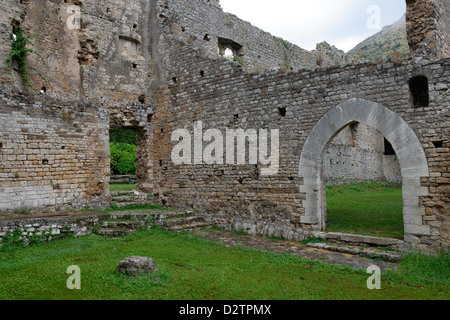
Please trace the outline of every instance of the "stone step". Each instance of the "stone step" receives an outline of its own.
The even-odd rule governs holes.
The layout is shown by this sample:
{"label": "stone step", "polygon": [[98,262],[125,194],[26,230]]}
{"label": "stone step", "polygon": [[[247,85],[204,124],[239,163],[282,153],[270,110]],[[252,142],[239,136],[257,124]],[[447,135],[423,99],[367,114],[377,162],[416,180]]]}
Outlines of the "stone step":
{"label": "stone step", "polygon": [[131,234],[141,227],[151,227],[153,222],[155,226],[168,230],[174,231],[193,230],[200,230],[207,227],[212,227],[211,223],[206,222],[202,216],[198,216],[194,211],[188,210],[179,210],[175,211],[163,210],[149,210],[149,213],[136,213],[131,210],[124,212],[112,213],[109,220],[103,222],[102,228],[96,233],[103,235],[116,236],[127,235]]}
{"label": "stone step", "polygon": [[169,228],[172,227],[177,227],[191,224],[200,222],[204,222],[204,218],[199,216],[191,216],[193,217],[182,218],[178,218],[166,219],[156,223],[161,225],[160,226],[164,228],[165,227]]}
{"label": "stone step", "polygon": [[338,233],[330,232],[331,233],[326,233],[321,237],[328,241],[345,244],[366,245],[378,247],[390,247],[401,246],[405,243],[402,240],[393,238],[381,237],[369,236],[353,234]]}
{"label": "stone step", "polygon": [[117,192],[111,192],[111,196],[113,197],[118,196],[128,196],[132,195],[136,196],[137,195],[133,192],[135,191],[119,191]]}
{"label": "stone step", "polygon": [[185,211],[167,211],[155,216],[157,220],[167,220],[187,218],[194,217],[196,216],[195,212],[187,210]]}
{"label": "stone step", "polygon": [[138,196],[114,196],[116,197],[112,197],[112,202],[123,202],[140,201],[147,202],[147,200],[146,198],[142,198]]}
{"label": "stone step", "polygon": [[126,235],[130,235],[134,233],[137,230],[125,228],[103,228],[95,232],[98,234],[104,236],[111,236],[118,237]]}
{"label": "stone step", "polygon": [[102,226],[105,228],[111,228],[111,229],[115,228],[122,229],[126,228],[131,229],[137,229],[138,227],[145,226],[145,222],[143,221],[106,221],[105,223],[104,221]]}
{"label": "stone step", "polygon": [[133,200],[134,201],[120,202],[116,203],[117,207],[121,208],[124,207],[132,205],[137,205],[148,204],[152,204],[144,200],[143,201],[139,201]]}
{"label": "stone step", "polygon": [[212,227],[212,224],[208,222],[205,221],[199,222],[181,225],[166,227],[162,227],[167,230],[176,232],[185,231],[198,231],[203,229],[206,228]]}
{"label": "stone step", "polygon": [[212,227],[212,223],[207,222],[202,216],[190,215],[187,217],[180,217],[176,216],[171,218],[167,218],[163,220],[157,220],[156,225],[164,229],[173,231],[194,230],[199,230],[208,227]]}
{"label": "stone step", "polygon": [[346,245],[338,245],[327,243],[308,243],[307,246],[313,248],[329,251],[361,256],[366,258],[375,259],[380,259],[387,262],[391,262],[396,263],[402,260],[404,256],[400,253],[395,251],[383,251],[377,250],[373,248],[369,249],[352,246]]}

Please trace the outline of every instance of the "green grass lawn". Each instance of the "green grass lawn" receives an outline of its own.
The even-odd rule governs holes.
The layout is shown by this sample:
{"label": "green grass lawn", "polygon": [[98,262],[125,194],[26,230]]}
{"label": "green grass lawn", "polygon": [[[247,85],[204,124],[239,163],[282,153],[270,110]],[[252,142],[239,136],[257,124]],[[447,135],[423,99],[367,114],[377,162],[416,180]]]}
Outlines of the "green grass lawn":
{"label": "green grass lawn", "polygon": [[110,192],[114,192],[129,191],[136,190],[136,185],[134,184],[111,184],[110,187]]}
{"label": "green grass lawn", "polygon": [[[419,255],[410,255],[398,270],[382,273],[382,290],[368,290],[366,284],[369,276],[365,272],[302,259],[289,255],[282,255],[241,248],[229,248],[217,243],[193,237],[186,233],[180,234],[155,229],[120,238],[110,238],[93,235],[44,243],[29,247],[0,250],[0,299],[54,300],[126,300],[130,299],[169,300],[255,300],[372,299],[449,299],[449,281],[450,260],[447,254],[434,259]],[[129,278],[116,272],[116,264],[125,258],[134,255],[153,257],[161,270],[158,275]],[[66,272],[70,265],[78,265],[81,270],[81,290],[68,290],[66,284],[69,276]],[[153,281],[154,277],[160,278],[159,282]]]}
{"label": "green grass lawn", "polygon": [[387,183],[377,182],[370,182],[368,183],[343,185],[341,186],[327,186],[327,232],[334,232],[352,233],[385,237],[404,238],[402,188],[398,186],[393,186]]}

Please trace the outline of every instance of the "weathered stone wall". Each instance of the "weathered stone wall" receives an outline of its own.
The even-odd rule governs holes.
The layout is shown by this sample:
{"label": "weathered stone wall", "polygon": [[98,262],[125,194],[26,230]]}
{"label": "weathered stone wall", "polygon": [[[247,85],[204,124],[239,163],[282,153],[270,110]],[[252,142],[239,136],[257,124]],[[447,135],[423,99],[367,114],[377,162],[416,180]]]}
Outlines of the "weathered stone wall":
{"label": "weathered stone wall", "polygon": [[335,185],[368,181],[386,181],[396,183],[402,183],[401,170],[396,155],[385,155],[384,137],[375,129],[364,124],[359,123],[348,127],[336,136],[325,151],[323,166],[324,178],[326,184]]}
{"label": "weathered stone wall", "polygon": [[162,27],[165,38],[170,37],[190,43],[193,47],[202,49],[202,54],[214,59],[219,59],[219,48],[222,44],[227,45],[227,41],[231,40],[238,49],[235,56],[247,72],[259,72],[272,69],[291,70],[296,70],[308,68],[314,69],[320,67],[343,64],[349,61],[344,52],[325,43],[318,44],[316,50],[308,51],[301,48],[256,27],[232,14],[224,12],[220,6],[219,1],[199,0],[192,1],[160,0],[158,2],[160,12],[159,17],[163,18]]}
{"label": "weathered stone wall", "polygon": [[46,242],[72,235],[76,237],[84,236],[93,233],[95,229],[100,227],[103,221],[111,217],[109,214],[86,215],[68,215],[43,217],[13,218],[5,218],[0,220],[0,248],[7,242],[11,242],[6,245],[12,244],[16,245],[20,244],[25,246],[35,242]]}
{"label": "weathered stone wall", "polygon": [[[420,201],[423,207],[431,199],[440,199],[441,203],[433,208],[420,224],[427,226],[427,236],[413,238],[419,242],[441,246],[439,226],[449,219],[442,207],[448,207],[447,189],[448,177],[446,162],[448,158],[448,122],[442,121],[443,117],[449,110],[448,72],[449,60],[419,64],[396,65],[392,63],[380,64],[362,64],[311,71],[304,71],[288,73],[272,72],[259,75],[245,73],[240,67],[225,61],[218,61],[202,57],[191,45],[175,41],[169,44],[172,49],[168,60],[172,62],[168,70],[167,89],[160,91],[160,101],[156,100],[153,122],[157,144],[154,154],[155,159],[160,165],[155,168],[154,176],[157,187],[154,192],[174,206],[189,206],[202,210],[218,224],[257,234],[275,235],[290,238],[302,238],[308,230],[318,230],[315,224],[302,223],[304,195],[300,190],[304,182],[298,176],[298,161],[306,139],[312,128],[328,111],[350,98],[359,98],[380,103],[402,117],[418,136],[430,162],[431,178],[424,178],[423,187],[430,188],[430,193]],[[204,130],[213,128],[224,132],[228,129],[280,129],[280,170],[276,176],[264,177],[260,175],[261,166],[195,165],[176,166],[171,163],[171,151],[175,144],[170,141],[172,130],[185,127],[193,133],[193,123],[202,120]],[[408,80],[417,73],[428,76],[430,95],[430,105],[426,108],[411,107]],[[443,148],[436,149],[432,141],[443,140]],[[280,108],[286,108],[285,116],[281,115]]]}
{"label": "weathered stone wall", "polygon": [[109,171],[108,133],[109,124],[108,113],[100,108],[79,103],[65,102],[42,98],[38,96],[24,98],[20,95],[6,95],[0,90],[0,212],[9,212],[39,209],[46,210],[81,208],[85,206],[102,207],[109,203],[108,177]]}
{"label": "weathered stone wall", "polygon": [[14,25],[23,27],[25,35],[37,35],[32,40],[36,45],[35,49],[49,66],[48,70],[37,55],[31,54],[27,60],[29,65],[35,67],[48,80],[47,84],[33,71],[29,72],[35,90],[39,91],[44,87],[47,94],[77,100],[81,97],[108,104],[125,100],[148,102],[153,82],[159,80],[158,60],[155,56],[152,60],[153,52],[157,52],[157,43],[159,36],[158,27],[152,25],[157,19],[151,15],[156,14],[155,1],[134,0],[125,2],[114,0],[93,1],[61,0],[52,1],[42,0],[27,1],[5,0],[0,3],[0,59],[1,82],[10,84],[14,81],[16,89],[21,90],[19,74],[15,71],[10,72],[3,62],[7,59],[11,46],[10,36]]}
{"label": "weathered stone wall", "polygon": [[407,14],[406,16],[408,40],[412,57],[418,57],[437,59],[450,56],[450,4],[448,0],[406,0],[407,4]]}

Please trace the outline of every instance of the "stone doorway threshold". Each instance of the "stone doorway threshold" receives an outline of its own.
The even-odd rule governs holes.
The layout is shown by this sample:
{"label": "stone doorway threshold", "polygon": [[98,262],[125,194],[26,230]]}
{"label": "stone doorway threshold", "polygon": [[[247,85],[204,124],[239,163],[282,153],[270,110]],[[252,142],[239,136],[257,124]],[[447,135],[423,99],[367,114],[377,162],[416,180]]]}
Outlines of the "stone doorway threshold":
{"label": "stone doorway threshold", "polygon": [[382,270],[395,269],[398,263],[383,261],[378,259],[376,260],[361,256],[347,253],[329,251],[322,248],[309,246],[298,242],[283,240],[275,240],[258,236],[244,235],[238,235],[234,233],[226,231],[207,231],[206,230],[194,232],[193,235],[204,239],[219,242],[226,246],[230,247],[241,246],[245,248],[249,248],[264,251],[268,251],[283,254],[291,254],[305,259],[318,261],[320,262],[350,267],[359,270],[367,270],[368,266],[376,265]]}

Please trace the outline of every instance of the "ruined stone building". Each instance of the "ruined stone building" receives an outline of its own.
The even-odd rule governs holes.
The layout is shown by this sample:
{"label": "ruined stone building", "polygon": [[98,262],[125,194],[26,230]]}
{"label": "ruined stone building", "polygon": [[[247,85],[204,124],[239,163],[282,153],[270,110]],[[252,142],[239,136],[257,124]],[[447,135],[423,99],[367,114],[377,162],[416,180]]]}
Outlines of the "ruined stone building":
{"label": "ruined stone building", "polygon": [[[219,226],[261,235],[301,240],[326,229],[324,162],[339,167],[339,159],[357,156],[329,143],[335,138],[351,147],[358,136],[378,136],[367,147],[375,152],[361,152],[357,157],[376,169],[379,163],[390,163],[391,173],[382,168],[373,171],[374,178],[390,177],[403,184],[405,241],[414,247],[426,250],[449,248],[450,232],[450,134],[450,57],[450,6],[448,0],[407,1],[407,29],[412,58],[406,62],[352,63],[342,51],[321,42],[314,51],[307,51],[261,30],[231,14],[223,12],[218,0],[63,0],[2,0],[0,8],[0,211],[58,209],[105,208],[110,205],[109,179],[110,168],[109,129],[113,127],[136,129],[139,144],[137,171],[139,191],[154,194],[157,201],[169,206],[195,209]],[[275,175],[263,175],[264,164],[174,164],[171,158],[173,148],[172,133],[179,128],[194,132],[194,123],[202,121],[203,130],[252,129],[280,130],[279,168]],[[30,70],[34,93],[23,85],[20,75],[15,69],[9,70],[5,62],[11,50],[11,36],[14,26],[21,26],[27,35],[37,35],[34,48],[49,66],[45,67],[36,55],[31,54],[26,62],[42,73],[47,82]],[[386,154],[385,138],[395,153]]]}

